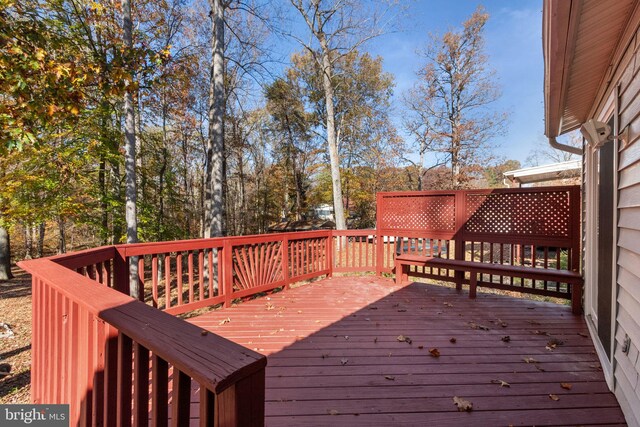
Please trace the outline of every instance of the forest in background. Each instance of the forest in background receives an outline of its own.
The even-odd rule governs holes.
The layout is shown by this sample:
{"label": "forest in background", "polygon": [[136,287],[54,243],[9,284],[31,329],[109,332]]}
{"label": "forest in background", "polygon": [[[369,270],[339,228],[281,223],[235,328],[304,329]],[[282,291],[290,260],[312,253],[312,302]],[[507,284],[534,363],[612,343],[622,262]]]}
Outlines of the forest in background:
{"label": "forest in background", "polygon": [[[267,1],[209,0],[109,0],[2,0],[0,8],[0,235],[0,257],[6,261],[10,236],[15,260],[102,244],[264,233],[281,220],[311,219],[314,207],[333,204],[337,216],[344,205],[344,225],[336,218],[338,229],[375,227],[375,194],[380,191],[503,186],[502,171],[520,168],[520,162],[499,158],[491,139],[505,130],[507,114],[491,109],[500,92],[484,50],[483,29],[489,17],[481,7],[458,28],[424,40],[424,67],[416,71],[416,85],[394,103],[394,76],[384,71],[382,58],[367,53],[367,44],[390,31],[397,31],[404,12],[398,3],[312,0]],[[273,45],[284,39],[296,41],[300,48],[285,59],[275,57]],[[394,108],[404,120],[392,120]]]}

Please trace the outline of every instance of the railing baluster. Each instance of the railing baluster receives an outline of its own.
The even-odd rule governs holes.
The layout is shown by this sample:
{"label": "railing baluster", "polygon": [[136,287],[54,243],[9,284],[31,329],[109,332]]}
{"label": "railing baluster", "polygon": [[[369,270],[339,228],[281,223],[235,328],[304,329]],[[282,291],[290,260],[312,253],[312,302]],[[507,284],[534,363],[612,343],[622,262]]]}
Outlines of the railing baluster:
{"label": "railing baluster", "polygon": [[170,253],[166,253],[164,261],[165,275],[165,309],[171,308],[171,298],[172,300],[171,291],[171,262]]}
{"label": "railing baluster", "polygon": [[189,251],[188,254],[188,283],[189,289],[188,294],[190,303],[194,301],[194,278],[193,251]]}
{"label": "railing baluster", "polygon": [[182,306],[183,302],[183,279],[182,256],[182,252],[178,252],[176,256],[176,263],[177,297],[177,304]]}
{"label": "railing baluster", "polygon": [[200,427],[213,427],[216,414],[215,413],[215,395],[209,390],[201,385],[200,388]]}
{"label": "railing baluster", "polygon": [[145,260],[144,255],[138,257],[138,264],[139,292],[138,299],[143,302],[145,301]]}
{"label": "railing baluster", "polygon": [[132,367],[133,359],[132,339],[122,333],[119,333],[117,343],[118,348],[117,377],[117,396],[116,400],[117,410],[117,418],[119,426],[127,426],[131,424],[132,416],[131,406],[132,398]]}
{"label": "railing baluster", "polygon": [[202,250],[198,250],[198,273],[199,295],[199,300],[201,301],[205,299],[204,292],[204,251]]}
{"label": "railing baluster", "polygon": [[153,307],[158,307],[158,259],[157,254],[153,254],[152,257],[151,267],[152,283],[152,303]]}
{"label": "railing baluster", "polygon": [[150,371],[149,358],[149,353],[148,349],[138,343],[133,343],[134,370],[133,411],[133,426],[143,427],[148,425],[149,417],[149,375]]}
{"label": "railing baluster", "polygon": [[163,427],[168,426],[168,363],[163,359],[155,354],[152,355],[152,367],[151,398],[151,411],[152,425],[155,427]]}
{"label": "railing baluster", "polygon": [[172,426],[184,426],[189,425],[190,411],[191,387],[191,378],[174,367],[173,368],[172,403],[171,401],[172,413]]}

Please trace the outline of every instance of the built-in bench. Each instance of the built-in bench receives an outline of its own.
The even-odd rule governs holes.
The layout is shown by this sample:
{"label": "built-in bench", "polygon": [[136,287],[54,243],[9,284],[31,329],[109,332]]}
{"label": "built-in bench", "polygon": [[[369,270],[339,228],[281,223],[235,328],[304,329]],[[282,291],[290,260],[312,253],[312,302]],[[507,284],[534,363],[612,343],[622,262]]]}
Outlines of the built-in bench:
{"label": "built-in bench", "polygon": [[[581,314],[581,306],[583,279],[579,273],[567,270],[539,268],[526,266],[497,264],[493,263],[468,261],[464,260],[448,259],[437,257],[408,254],[399,254],[395,258],[396,282],[400,284],[408,281],[409,268],[411,265],[424,267],[443,268],[458,271],[466,271],[470,272],[469,289],[469,298],[475,298],[479,274],[487,274],[516,277],[537,280],[551,280],[571,284],[571,295],[572,313]],[[517,286],[511,290],[518,291]]]}

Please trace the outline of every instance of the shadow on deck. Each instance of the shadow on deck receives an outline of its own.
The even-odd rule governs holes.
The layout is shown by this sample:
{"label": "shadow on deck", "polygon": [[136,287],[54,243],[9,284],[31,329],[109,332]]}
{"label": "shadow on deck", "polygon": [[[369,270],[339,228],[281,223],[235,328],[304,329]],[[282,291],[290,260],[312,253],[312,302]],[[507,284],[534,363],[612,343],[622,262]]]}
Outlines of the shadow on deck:
{"label": "shadow on deck", "polygon": [[[451,288],[419,283],[398,287],[389,279],[366,276],[331,278],[190,319],[192,323],[268,356],[266,387],[266,425],[476,425],[561,425],[624,424],[624,418],[615,398],[608,389],[583,317],[572,315],[570,307],[524,299],[480,293],[475,301]],[[474,404],[472,412],[459,412],[453,400],[456,395]]]}

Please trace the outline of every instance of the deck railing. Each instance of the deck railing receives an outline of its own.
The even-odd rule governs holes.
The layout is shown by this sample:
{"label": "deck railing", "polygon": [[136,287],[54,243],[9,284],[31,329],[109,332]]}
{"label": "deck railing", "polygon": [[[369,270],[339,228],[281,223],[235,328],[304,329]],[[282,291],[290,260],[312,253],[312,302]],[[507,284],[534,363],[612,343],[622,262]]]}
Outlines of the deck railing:
{"label": "deck railing", "polygon": [[[481,262],[531,266],[536,268],[577,270],[579,266],[579,194],[574,186],[549,189],[404,193],[379,194],[378,230],[331,230],[109,246],[18,264],[33,275],[33,329],[32,398],[34,402],[71,404],[72,423],[84,425],[148,424],[164,425],[170,418],[177,424],[189,421],[191,404],[197,404],[201,425],[262,425],[264,421],[264,357],[172,316],[208,306],[230,305],[239,300],[333,273],[392,273],[396,253],[410,253]],[[570,298],[570,285],[484,275],[478,285]],[[470,281],[460,272],[418,266],[410,274],[462,284]],[[139,295],[130,298],[128,265],[131,260],[138,263]],[[508,210],[540,209],[542,201],[556,210],[546,219],[543,214],[514,214]]]}
{"label": "deck railing", "polygon": [[[191,417],[200,417],[200,425],[262,425],[264,421],[264,372],[266,357],[138,301],[116,290],[95,283],[109,284],[109,265],[114,265],[115,248],[99,248],[92,259],[91,251],[59,258],[54,262],[48,258],[19,263],[33,278],[33,316],[31,394],[33,403],[70,403],[71,425],[167,425],[170,419],[174,425],[188,425]],[[197,404],[198,414],[191,413],[192,403]],[[80,270],[84,275],[77,274],[69,268]]]}

